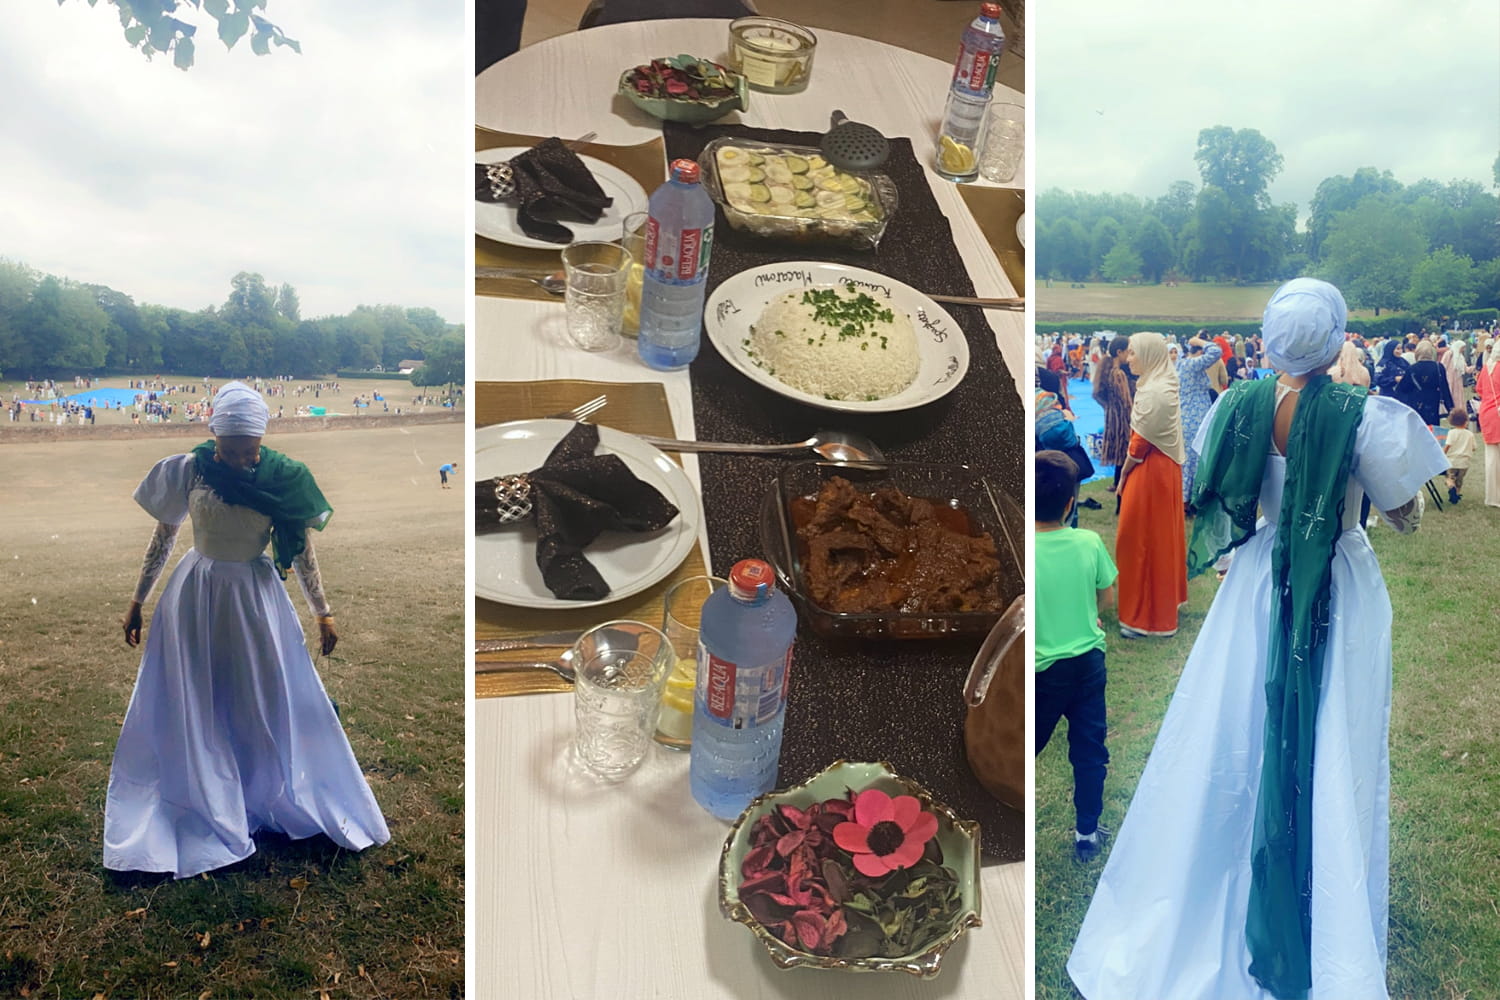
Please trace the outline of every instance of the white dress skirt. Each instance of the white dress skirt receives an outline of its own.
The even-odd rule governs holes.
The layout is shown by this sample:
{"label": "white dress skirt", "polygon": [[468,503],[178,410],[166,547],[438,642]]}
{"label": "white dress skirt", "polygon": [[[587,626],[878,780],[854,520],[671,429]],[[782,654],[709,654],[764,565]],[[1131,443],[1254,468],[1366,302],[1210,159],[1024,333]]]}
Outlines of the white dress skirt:
{"label": "white dress skirt", "polygon": [[[1263,516],[1253,537],[1238,550],[1200,630],[1102,874],[1066,968],[1086,1000],[1271,1000],[1250,974],[1245,928],[1251,879],[1250,852],[1262,757],[1265,663],[1272,594],[1271,555],[1285,476],[1286,460],[1273,454],[1268,461],[1260,499]],[[1316,727],[1316,760],[1313,786],[1311,1000],[1384,1000],[1388,899],[1389,718],[1391,691],[1391,607],[1375,554],[1358,522],[1362,489],[1379,511],[1399,509],[1447,466],[1442,451],[1414,411],[1394,400],[1371,396],[1365,404],[1332,567],[1331,620]],[[1210,412],[1193,446],[1200,451],[1215,417]]]}
{"label": "white dress skirt", "polygon": [[295,839],[321,834],[355,851],[389,840],[389,833],[306,648],[300,621],[266,551],[270,519],[249,508],[225,503],[195,475],[191,455],[177,455],[158,463],[136,491],[135,500],[156,519],[173,525],[192,517],[194,545],[173,571],[149,623],[141,666],[114,756],[106,800],[103,860],[108,869],[172,873],[180,879],[238,862],[255,852],[252,833],[275,830]]}

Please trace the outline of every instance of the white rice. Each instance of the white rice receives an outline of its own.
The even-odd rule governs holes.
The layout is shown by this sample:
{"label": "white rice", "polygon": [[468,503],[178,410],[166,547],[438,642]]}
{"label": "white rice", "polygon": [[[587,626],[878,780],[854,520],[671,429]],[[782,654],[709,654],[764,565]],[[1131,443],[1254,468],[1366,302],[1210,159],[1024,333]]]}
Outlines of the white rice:
{"label": "white rice", "polygon": [[[752,361],[772,376],[798,390],[828,399],[861,401],[885,399],[904,390],[914,381],[919,369],[918,345],[910,317],[888,303],[877,299],[880,309],[891,312],[891,320],[872,319],[860,335],[841,335],[838,327],[814,318],[814,305],[803,303],[804,289],[778,296],[766,305],[745,344]],[[851,301],[859,294],[838,288],[840,300]]]}

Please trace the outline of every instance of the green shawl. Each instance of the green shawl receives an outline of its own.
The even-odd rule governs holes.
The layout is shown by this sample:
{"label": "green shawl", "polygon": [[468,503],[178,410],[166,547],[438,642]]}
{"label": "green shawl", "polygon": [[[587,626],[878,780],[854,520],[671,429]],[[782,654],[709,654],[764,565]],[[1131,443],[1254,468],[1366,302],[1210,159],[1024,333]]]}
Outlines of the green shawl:
{"label": "green shawl", "polygon": [[322,531],[333,511],[319,489],[307,466],[267,447],[261,447],[257,466],[251,471],[236,470],[215,460],[215,441],[208,440],[192,449],[196,471],[225,502],[249,507],[269,517],[274,561],[279,574],[284,579],[294,560],[306,547],[306,530],[309,525]]}
{"label": "green shawl", "polygon": [[[1246,925],[1251,975],[1277,998],[1300,998],[1310,987],[1312,786],[1316,716],[1329,623],[1332,554],[1342,530],[1343,500],[1367,390],[1316,376],[1302,390],[1287,442],[1287,468],[1272,557],[1274,596],[1265,681],[1267,708],[1263,737],[1263,758],[1252,840],[1252,879]],[[1199,574],[1226,552],[1246,541],[1254,531],[1259,491],[1271,445],[1276,404],[1275,379],[1239,382],[1226,393],[1198,466],[1192,498],[1198,512],[1189,549],[1189,572]]]}

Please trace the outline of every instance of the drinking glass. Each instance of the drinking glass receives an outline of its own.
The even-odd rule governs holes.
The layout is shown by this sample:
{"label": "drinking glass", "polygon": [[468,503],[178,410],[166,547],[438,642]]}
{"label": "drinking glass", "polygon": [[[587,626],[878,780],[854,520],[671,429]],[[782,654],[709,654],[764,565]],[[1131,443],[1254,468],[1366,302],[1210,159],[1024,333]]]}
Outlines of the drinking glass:
{"label": "drinking glass", "polygon": [[1014,178],[1024,158],[1025,142],[1024,108],[1018,105],[1006,103],[992,105],[989,111],[989,124],[980,163],[980,175],[990,182],[1008,182]]}
{"label": "drinking glass", "polygon": [[675,665],[666,680],[660,717],[655,734],[656,742],[670,749],[687,750],[691,744],[700,618],[703,604],[716,589],[728,585],[725,579],[712,576],[695,576],[676,582],[665,595],[664,630],[674,649]]}
{"label": "drinking glass", "polygon": [[626,286],[626,296],[621,331],[624,336],[634,338],[639,334],[640,310],[645,262],[645,249],[646,227],[649,217],[648,212],[639,212],[626,215],[622,227],[621,245],[633,257]]}
{"label": "drinking glass", "polygon": [[584,633],[573,647],[576,732],[573,745],[575,757],[593,774],[609,780],[620,780],[636,769],[644,759],[657,723],[663,687],[675,660],[672,644],[660,630],[641,622],[618,620],[604,623]]}
{"label": "drinking glass", "polygon": [[598,241],[584,241],[571,244],[561,252],[566,278],[565,300],[568,337],[574,345],[585,351],[596,352],[612,349],[619,344],[625,301],[625,290],[630,270],[631,254],[618,244]]}

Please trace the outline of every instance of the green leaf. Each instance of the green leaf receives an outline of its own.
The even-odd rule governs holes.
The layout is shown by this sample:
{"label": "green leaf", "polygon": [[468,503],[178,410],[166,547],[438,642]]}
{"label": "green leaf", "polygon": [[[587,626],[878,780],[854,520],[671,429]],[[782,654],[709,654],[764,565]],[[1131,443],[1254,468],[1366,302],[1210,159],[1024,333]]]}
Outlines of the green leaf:
{"label": "green leaf", "polygon": [[138,47],[144,39],[146,35],[146,28],[144,24],[136,23],[127,27],[124,32],[124,36],[128,43],[133,47]]}
{"label": "green leaf", "polygon": [[269,33],[263,32],[254,32],[251,37],[251,46],[254,54],[263,56],[269,54],[269,43],[270,37]]}
{"label": "green leaf", "polygon": [[224,16],[228,13],[228,0],[204,0],[203,9],[216,20],[222,20]]}
{"label": "green leaf", "polygon": [[247,31],[249,24],[248,14],[237,11],[222,17],[219,21],[218,36],[228,48],[232,48]]}
{"label": "green leaf", "polygon": [[277,46],[286,46],[292,48],[296,53],[300,55],[302,51],[299,43],[278,33],[274,40]]}
{"label": "green leaf", "polygon": [[175,67],[185,71],[193,65],[194,55],[194,43],[189,36],[178,39],[173,49],[173,62]]}

